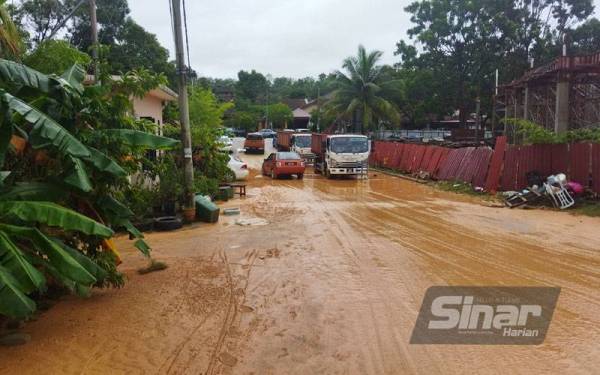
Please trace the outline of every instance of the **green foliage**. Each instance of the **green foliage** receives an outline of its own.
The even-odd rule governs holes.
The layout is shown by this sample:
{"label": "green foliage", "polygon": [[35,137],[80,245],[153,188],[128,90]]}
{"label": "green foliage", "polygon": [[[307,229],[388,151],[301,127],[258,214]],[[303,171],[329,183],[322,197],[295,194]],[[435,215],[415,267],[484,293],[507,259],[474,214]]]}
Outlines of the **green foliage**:
{"label": "green foliage", "polygon": [[337,90],[331,104],[330,109],[350,119],[360,116],[363,129],[366,130],[379,121],[389,121],[395,123],[399,122],[399,112],[396,106],[388,100],[396,89],[397,81],[386,79],[382,73],[383,67],[378,64],[383,52],[377,51],[367,52],[363,46],[359,46],[357,56],[344,59],[343,67],[346,72],[337,71]]}
{"label": "green foliage", "polygon": [[[106,240],[113,235],[113,228],[125,228],[136,240],[135,245],[144,255],[149,256],[149,247],[143,240],[143,235],[129,222],[134,212],[112,197],[128,185],[125,175],[140,172],[140,162],[148,148],[171,148],[178,142],[142,132],[149,124],[130,119],[130,97],[141,95],[165,79],[144,72],[128,74],[118,81],[104,75],[101,84],[85,87],[81,84],[84,77],[82,68],[72,67],[61,76],[53,75],[48,76],[19,64],[0,59],[0,106],[4,116],[0,118],[0,168],[3,172],[0,187],[0,298],[0,313],[13,317],[25,317],[35,311],[35,304],[28,295],[45,291],[45,280],[49,277],[68,290],[85,297],[93,286],[122,286],[123,278],[116,269],[116,257]],[[23,154],[14,154],[6,141],[14,134],[22,135],[30,145]],[[44,166],[36,166],[38,153],[45,153]]]}
{"label": "green foliage", "polygon": [[67,41],[59,40],[46,40],[38,45],[32,52],[26,55],[23,61],[26,65],[43,73],[48,74],[61,74],[74,65],[87,66],[91,61],[91,57],[71,46]]}
{"label": "green foliage", "polygon": [[278,129],[283,129],[287,123],[289,126],[293,120],[293,114],[289,107],[282,103],[273,104],[268,106],[269,112],[269,122],[273,124],[273,128]]}
{"label": "green foliage", "polygon": [[546,129],[539,125],[530,121],[519,119],[508,119],[506,125],[513,126],[518,137],[517,141],[522,141],[523,144],[550,144],[576,142],[591,142],[600,143],[600,129],[594,128],[577,129],[564,132],[558,134]]}
{"label": "green foliage", "polygon": [[243,129],[249,132],[256,131],[258,126],[258,123],[261,118],[261,114],[255,111],[249,111],[251,110],[244,111],[236,110],[229,118],[225,120],[225,126],[228,127],[238,129]]}
{"label": "green foliage", "polygon": [[262,102],[266,102],[267,91],[269,86],[269,83],[264,75],[253,70],[250,73],[242,70],[238,74],[238,81],[235,87],[236,98],[243,100],[247,100],[253,103]]}
{"label": "green foliage", "polygon": [[210,178],[221,180],[228,169],[227,167],[228,157],[219,151],[218,137],[222,134],[223,128],[223,117],[226,111],[233,107],[233,103],[219,103],[210,89],[197,87],[190,90],[189,102],[192,142],[195,148],[195,165],[197,172],[202,174]]}
{"label": "green foliage", "polygon": [[10,14],[5,4],[7,0],[0,0],[0,58],[14,58],[19,56],[22,51],[22,41],[18,30],[14,23]]}
{"label": "green foliage", "polygon": [[163,202],[179,201],[181,199],[183,192],[183,187],[182,183],[183,179],[183,173],[181,168],[177,164],[173,155],[169,154],[166,154],[157,161],[156,168],[157,175],[160,181],[159,183],[158,194],[159,199]]}
{"label": "green foliage", "polygon": [[196,174],[194,178],[194,192],[197,194],[207,195],[212,197],[216,197],[219,191],[219,184],[218,180],[214,178],[210,178],[204,175],[200,174]]}

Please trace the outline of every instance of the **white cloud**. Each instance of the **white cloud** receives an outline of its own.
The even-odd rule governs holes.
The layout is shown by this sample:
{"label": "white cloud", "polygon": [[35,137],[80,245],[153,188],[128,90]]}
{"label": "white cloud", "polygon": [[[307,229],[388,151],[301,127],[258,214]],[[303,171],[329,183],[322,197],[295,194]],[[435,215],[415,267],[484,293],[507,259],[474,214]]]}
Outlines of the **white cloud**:
{"label": "white cloud", "polygon": [[[363,43],[368,50],[375,49],[384,51],[384,62],[393,64],[397,59],[393,54],[396,42],[405,37],[410,18],[403,10],[410,0],[279,0],[254,0],[204,1],[187,0],[187,11],[191,61],[193,68],[203,76],[220,77],[235,77],[240,69],[255,69],[265,74],[294,77],[315,76],[323,72],[327,73],[339,68],[344,57],[355,54],[358,44]],[[153,1],[152,7],[147,0],[129,0],[133,18],[150,32],[155,33],[163,45],[173,51],[173,40],[170,21],[168,0]]]}

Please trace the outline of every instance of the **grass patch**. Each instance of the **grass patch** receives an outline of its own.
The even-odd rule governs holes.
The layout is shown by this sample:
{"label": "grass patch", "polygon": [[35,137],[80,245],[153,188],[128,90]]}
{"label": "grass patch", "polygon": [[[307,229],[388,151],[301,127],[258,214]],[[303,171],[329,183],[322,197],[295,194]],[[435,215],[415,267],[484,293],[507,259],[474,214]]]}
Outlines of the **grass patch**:
{"label": "grass patch", "polygon": [[573,213],[580,215],[588,216],[593,217],[600,217],[600,202],[593,202],[585,201],[581,203],[577,207],[572,210]]}

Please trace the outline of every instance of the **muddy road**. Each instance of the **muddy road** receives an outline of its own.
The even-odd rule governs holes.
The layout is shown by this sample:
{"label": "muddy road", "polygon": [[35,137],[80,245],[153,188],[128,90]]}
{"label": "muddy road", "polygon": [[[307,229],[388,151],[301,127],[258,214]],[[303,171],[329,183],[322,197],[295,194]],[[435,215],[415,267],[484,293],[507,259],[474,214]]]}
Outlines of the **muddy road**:
{"label": "muddy road", "polygon": [[[198,224],[180,231],[147,235],[157,259],[168,262],[168,270],[141,276],[134,271],[145,263],[124,238],[118,241],[125,257],[122,269],[129,279],[124,289],[96,291],[90,300],[67,298],[25,326],[33,341],[20,348],[0,348],[0,373],[155,374],[337,374],[598,373],[600,360],[600,220],[546,211],[515,211],[490,207],[472,198],[446,193],[390,176],[373,173],[368,181],[344,180],[329,181],[308,173],[303,181],[250,177],[247,198],[230,201],[224,207],[241,207],[241,216],[223,217],[217,225]],[[512,286],[560,286],[562,290],[546,341],[540,346],[409,345],[409,339],[426,289],[435,285]],[[251,165],[260,165],[261,156],[246,156]]]}

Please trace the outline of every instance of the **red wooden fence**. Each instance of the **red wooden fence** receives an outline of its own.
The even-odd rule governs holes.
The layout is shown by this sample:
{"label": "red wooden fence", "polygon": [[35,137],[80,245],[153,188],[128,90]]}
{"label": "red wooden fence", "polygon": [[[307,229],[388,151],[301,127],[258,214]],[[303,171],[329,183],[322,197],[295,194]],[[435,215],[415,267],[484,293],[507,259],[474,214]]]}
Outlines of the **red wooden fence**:
{"label": "red wooden fence", "polygon": [[527,187],[527,172],[537,171],[544,176],[565,172],[569,180],[578,182],[600,194],[600,144],[582,143],[520,146],[506,145],[506,137],[498,137],[495,150],[485,147],[468,147],[456,149],[449,149],[444,147],[380,141],[374,141],[374,150],[370,158],[371,165],[394,169],[413,174],[423,171],[429,172],[433,179],[462,181],[487,190],[493,193],[499,188],[504,191],[519,190]]}

